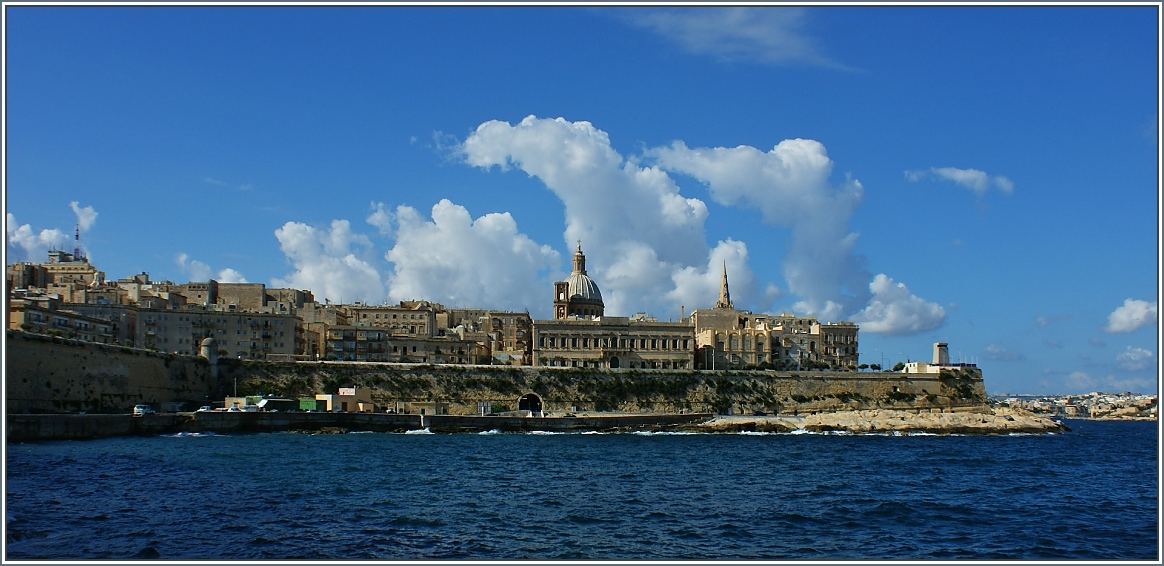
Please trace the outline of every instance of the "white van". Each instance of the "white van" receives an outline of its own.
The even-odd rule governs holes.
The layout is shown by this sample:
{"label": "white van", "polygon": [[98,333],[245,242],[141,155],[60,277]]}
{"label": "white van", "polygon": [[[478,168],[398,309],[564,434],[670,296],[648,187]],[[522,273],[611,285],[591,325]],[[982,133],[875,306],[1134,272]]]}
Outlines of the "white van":
{"label": "white van", "polygon": [[155,414],[156,412],[150,405],[146,404],[139,404],[134,406],[133,413],[134,416],[142,416],[146,414]]}

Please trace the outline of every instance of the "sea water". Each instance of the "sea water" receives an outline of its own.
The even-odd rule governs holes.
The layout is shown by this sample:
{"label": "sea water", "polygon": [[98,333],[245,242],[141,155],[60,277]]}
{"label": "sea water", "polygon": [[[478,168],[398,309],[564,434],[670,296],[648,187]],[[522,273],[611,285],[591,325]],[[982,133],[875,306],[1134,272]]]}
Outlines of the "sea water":
{"label": "sea water", "polygon": [[1036,559],[1159,559],[1158,430],[1156,423],[1068,421],[1073,431],[1056,435],[969,436],[778,434],[386,434],[183,434],[153,437],[11,444],[6,447],[6,560],[179,559],[681,560]]}

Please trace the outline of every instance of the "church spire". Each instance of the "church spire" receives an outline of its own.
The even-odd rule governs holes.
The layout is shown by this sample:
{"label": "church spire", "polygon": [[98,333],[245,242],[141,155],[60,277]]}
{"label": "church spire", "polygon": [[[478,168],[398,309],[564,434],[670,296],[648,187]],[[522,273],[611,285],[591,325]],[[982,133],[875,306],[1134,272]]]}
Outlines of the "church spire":
{"label": "church spire", "polygon": [[730,296],[726,268],[726,260],[723,267],[722,280],[719,300],[716,305],[716,308],[731,309],[735,309],[730,299]]}
{"label": "church spire", "polygon": [[581,249],[580,240],[578,240],[577,250],[573,257],[573,271],[582,274],[586,274],[585,263],[585,256]]}

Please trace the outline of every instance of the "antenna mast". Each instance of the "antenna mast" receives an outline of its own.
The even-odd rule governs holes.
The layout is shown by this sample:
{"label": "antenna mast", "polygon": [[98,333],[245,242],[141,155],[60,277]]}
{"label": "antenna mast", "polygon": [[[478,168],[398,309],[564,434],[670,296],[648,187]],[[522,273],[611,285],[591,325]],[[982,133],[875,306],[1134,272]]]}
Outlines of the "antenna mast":
{"label": "antenna mast", "polygon": [[75,260],[81,260],[80,235],[80,229],[79,222],[76,226],[75,238],[74,257]]}

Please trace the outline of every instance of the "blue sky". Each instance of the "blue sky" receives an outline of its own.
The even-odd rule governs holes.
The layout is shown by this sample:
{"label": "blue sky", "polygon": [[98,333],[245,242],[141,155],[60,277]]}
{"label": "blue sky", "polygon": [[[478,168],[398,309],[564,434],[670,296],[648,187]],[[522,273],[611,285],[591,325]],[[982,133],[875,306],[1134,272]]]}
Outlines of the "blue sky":
{"label": "blue sky", "polygon": [[725,263],[737,308],[859,322],[862,362],[929,360],[933,341],[947,341],[953,358],[980,364],[991,394],[1157,390],[1159,346],[1158,13],[1156,7],[585,8],[329,7],[6,7],[6,261],[42,260],[49,246],[70,248],[77,223],[91,261],[112,280],[147,271],[153,279],[244,281],[311,289],[320,301],[429,299],[447,305],[528,310],[536,319],[550,316],[552,282],[565,277],[577,239],[613,316],[647,312],[664,320],[714,305]]}

